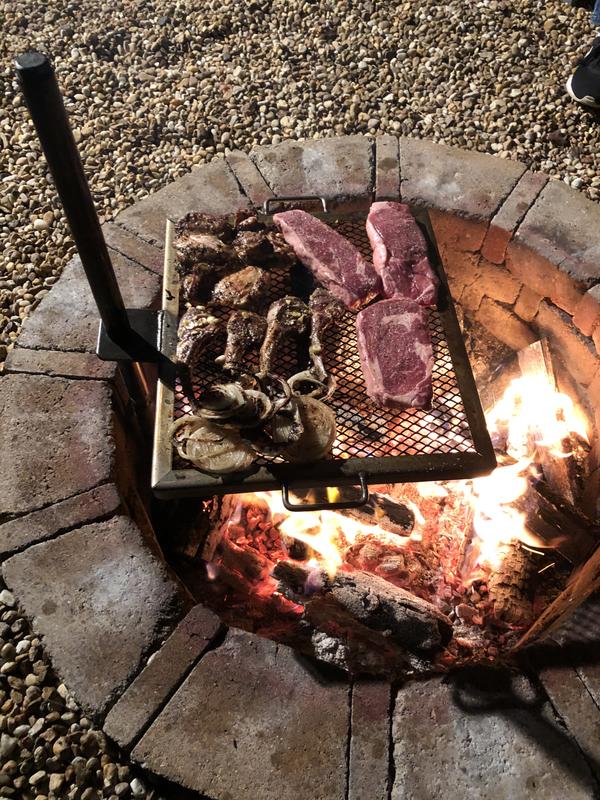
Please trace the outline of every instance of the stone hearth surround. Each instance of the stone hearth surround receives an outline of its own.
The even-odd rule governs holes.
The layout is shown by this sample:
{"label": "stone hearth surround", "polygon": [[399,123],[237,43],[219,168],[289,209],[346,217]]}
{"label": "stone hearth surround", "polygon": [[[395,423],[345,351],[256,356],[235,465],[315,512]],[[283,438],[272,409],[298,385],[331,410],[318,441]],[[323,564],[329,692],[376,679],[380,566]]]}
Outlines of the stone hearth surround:
{"label": "stone hearth surround", "polygon": [[[196,604],[162,558],[147,512],[147,494],[136,482],[143,450],[125,374],[113,364],[99,362],[94,354],[97,315],[77,257],[25,325],[0,382],[0,454],[0,551],[4,579],[42,639],[55,667],[81,705],[130,756],[154,772],[218,800],[274,799],[341,800],[425,799],[444,793],[486,797],[590,798],[598,785],[589,768],[600,762],[599,724],[600,668],[547,667],[540,675],[545,689],[523,676],[512,679],[512,708],[474,714],[460,706],[460,681],[433,680],[397,689],[383,682],[350,682],[316,675],[289,649],[240,631],[227,631],[210,611]],[[544,333],[562,356],[574,381],[583,393],[596,433],[586,499],[587,511],[595,511],[600,478],[600,208],[572,190],[514,162],[418,140],[353,136],[256,148],[249,156],[239,151],[194,171],[126,210],[103,227],[127,306],[158,307],[165,217],[175,219],[191,208],[220,214],[262,204],[269,195],[323,195],[333,203],[368,197],[393,198],[429,207],[455,300],[506,345],[517,350]],[[565,729],[565,723],[589,758],[585,760]]]}

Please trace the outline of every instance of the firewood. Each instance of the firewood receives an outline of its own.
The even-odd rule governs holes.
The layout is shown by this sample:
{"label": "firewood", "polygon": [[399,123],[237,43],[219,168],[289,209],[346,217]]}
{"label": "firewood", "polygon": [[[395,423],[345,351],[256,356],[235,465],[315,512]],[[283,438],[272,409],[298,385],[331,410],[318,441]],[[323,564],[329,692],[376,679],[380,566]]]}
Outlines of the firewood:
{"label": "firewood", "polygon": [[522,547],[520,543],[516,542],[501,547],[502,559],[501,564],[490,573],[488,580],[489,599],[493,602],[494,614],[497,619],[510,625],[525,627],[532,623],[533,613],[532,598],[530,594],[532,590],[531,579],[535,569],[534,554]]}
{"label": "firewood", "polygon": [[554,549],[570,563],[576,566],[584,562],[595,549],[600,538],[600,528],[596,526],[578,509],[565,503],[563,499],[556,496],[545,481],[531,479],[526,494],[514,504],[515,508],[525,514],[525,525],[528,530],[540,537],[544,547]]}
{"label": "firewood", "polygon": [[304,606],[306,619],[319,628],[334,616],[338,625],[349,627],[359,625],[374,631],[379,631],[394,642],[411,651],[430,651],[445,646],[452,638],[452,626],[450,620],[430,603],[374,575],[358,570],[347,573],[340,572],[330,579],[325,572],[289,562],[280,562],[273,571],[273,576],[279,580],[279,591]]}
{"label": "firewood", "polygon": [[[544,475],[551,489],[569,504],[573,506],[578,492],[574,485],[578,471],[577,465],[572,455],[564,457],[556,457],[545,447],[537,447],[535,460],[541,466]],[[549,345],[546,339],[540,339],[517,353],[522,375],[526,377],[536,378],[540,377],[547,381],[549,387],[553,390],[557,389],[556,379],[553,367]],[[535,438],[543,440],[546,433],[540,427],[533,431]],[[573,452],[574,442],[568,441],[565,453]]]}
{"label": "firewood", "polygon": [[354,509],[343,509],[340,513],[353,518],[367,526],[376,525],[388,532],[402,536],[409,536],[415,524],[414,514],[406,505],[383,494],[372,492],[366,504]]}

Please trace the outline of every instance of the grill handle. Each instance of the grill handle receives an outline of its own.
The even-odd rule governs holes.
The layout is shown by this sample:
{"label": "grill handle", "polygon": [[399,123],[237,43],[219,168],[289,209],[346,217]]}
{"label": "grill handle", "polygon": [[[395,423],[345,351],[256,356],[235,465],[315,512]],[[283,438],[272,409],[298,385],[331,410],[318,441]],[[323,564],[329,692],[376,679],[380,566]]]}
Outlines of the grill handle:
{"label": "grill handle", "polygon": [[301,202],[316,201],[320,202],[324,213],[327,213],[327,202],[324,197],[315,195],[308,195],[304,196],[278,196],[267,198],[263,204],[263,212],[268,215],[270,212],[270,208],[271,204],[286,202]]}
{"label": "grill handle", "polygon": [[281,491],[283,504],[287,511],[295,512],[330,510],[361,507],[369,501],[369,491],[365,474],[359,473],[358,478],[361,489],[360,497],[354,500],[294,504],[290,502],[289,493],[289,485],[283,481]]}
{"label": "grill handle", "polygon": [[106,330],[111,338],[119,342],[125,341],[131,333],[129,321],[98,218],[52,65],[45,55],[35,52],[28,52],[16,57],[16,70],[23,93],[59,196],[96,303]]}

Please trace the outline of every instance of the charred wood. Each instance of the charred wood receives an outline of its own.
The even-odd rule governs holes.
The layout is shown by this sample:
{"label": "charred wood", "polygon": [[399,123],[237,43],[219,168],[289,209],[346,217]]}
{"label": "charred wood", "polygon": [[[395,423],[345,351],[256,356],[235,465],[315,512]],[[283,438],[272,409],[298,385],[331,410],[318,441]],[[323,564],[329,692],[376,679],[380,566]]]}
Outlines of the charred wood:
{"label": "charred wood", "polygon": [[489,597],[493,604],[494,615],[498,620],[507,624],[519,627],[527,627],[533,620],[532,587],[532,580],[535,570],[535,555],[519,543],[515,542],[502,548],[502,560],[500,565],[489,574],[488,581]]}
{"label": "charred wood", "polygon": [[318,630],[334,621],[342,627],[351,628],[357,624],[378,632],[397,644],[414,652],[435,650],[445,646],[452,638],[452,628],[450,620],[430,603],[374,575],[361,571],[346,573],[341,572],[331,579],[321,570],[312,570],[290,562],[279,562],[272,574],[279,582],[279,591],[304,606],[305,616]]}
{"label": "charred wood", "polygon": [[415,522],[414,513],[406,505],[383,494],[372,493],[367,503],[355,509],[345,509],[340,511],[344,516],[348,516],[368,526],[377,525],[383,530],[401,536],[408,536],[412,532]]}

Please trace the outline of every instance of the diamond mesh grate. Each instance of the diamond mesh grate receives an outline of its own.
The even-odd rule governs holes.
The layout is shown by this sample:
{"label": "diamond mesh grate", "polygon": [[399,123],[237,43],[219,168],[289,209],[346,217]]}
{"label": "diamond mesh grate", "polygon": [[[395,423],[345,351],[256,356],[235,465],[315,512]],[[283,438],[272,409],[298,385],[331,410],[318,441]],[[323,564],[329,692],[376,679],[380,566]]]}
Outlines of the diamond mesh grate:
{"label": "diamond mesh grate", "polygon": [[[440,316],[436,310],[431,310],[429,319],[434,357],[432,410],[411,409],[401,412],[376,406],[366,394],[356,343],[355,315],[347,311],[340,329],[330,332],[325,343],[324,363],[337,380],[337,390],[329,404],[336,414],[338,434],[332,453],[332,459],[345,459],[353,457],[380,457],[461,453],[476,452],[455,375]],[[306,270],[301,266],[292,270],[272,270],[271,301],[290,293],[307,299],[312,289]],[[287,378],[308,366],[307,350],[291,344],[280,351],[276,372]],[[366,234],[363,220],[342,220],[334,227],[353,242],[370,261],[371,249]],[[213,381],[223,380],[223,374],[214,364],[214,359],[223,349],[207,352],[194,377],[195,392]],[[176,386],[174,414],[176,419],[191,412],[190,405],[178,382]],[[249,368],[257,368],[257,356],[249,360]],[[266,464],[271,459],[259,459],[258,464]],[[228,311],[218,311],[222,316],[226,318]]]}

